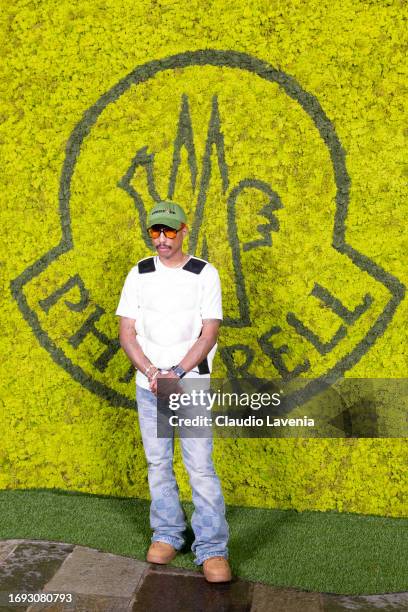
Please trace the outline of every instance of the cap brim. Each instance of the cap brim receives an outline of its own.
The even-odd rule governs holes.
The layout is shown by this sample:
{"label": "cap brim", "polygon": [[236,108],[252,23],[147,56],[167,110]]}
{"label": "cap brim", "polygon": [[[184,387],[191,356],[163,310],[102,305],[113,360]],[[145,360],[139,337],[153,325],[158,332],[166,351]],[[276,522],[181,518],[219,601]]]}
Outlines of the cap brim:
{"label": "cap brim", "polygon": [[166,216],[162,216],[158,215],[154,217],[154,220],[150,219],[150,224],[149,222],[148,228],[152,227],[154,225],[165,225],[172,228],[177,230],[181,228],[182,222],[178,220],[170,218],[170,219]]}

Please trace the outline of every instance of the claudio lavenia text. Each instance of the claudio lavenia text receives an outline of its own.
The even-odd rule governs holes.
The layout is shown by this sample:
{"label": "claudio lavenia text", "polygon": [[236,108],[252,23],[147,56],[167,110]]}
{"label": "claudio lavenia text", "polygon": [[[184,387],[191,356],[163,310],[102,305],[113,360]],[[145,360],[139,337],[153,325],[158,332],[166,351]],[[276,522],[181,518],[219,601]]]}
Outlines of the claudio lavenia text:
{"label": "claudio lavenia text", "polygon": [[214,418],[207,416],[196,416],[191,418],[183,417],[176,415],[172,415],[169,419],[169,424],[174,427],[176,426],[195,427],[208,427],[214,425],[221,427],[286,427],[314,427],[314,420],[305,416],[301,418],[280,418],[269,415],[263,418],[252,415],[242,418],[231,417],[226,415],[218,415]]}

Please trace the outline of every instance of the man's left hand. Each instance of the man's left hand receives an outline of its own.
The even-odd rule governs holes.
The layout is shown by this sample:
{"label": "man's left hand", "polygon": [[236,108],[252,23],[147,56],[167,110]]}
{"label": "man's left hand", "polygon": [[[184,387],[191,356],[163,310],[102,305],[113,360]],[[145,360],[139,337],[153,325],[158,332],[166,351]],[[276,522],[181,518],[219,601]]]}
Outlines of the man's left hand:
{"label": "man's left hand", "polygon": [[171,369],[170,371],[163,373],[159,371],[158,375],[151,381],[150,385],[150,389],[156,396],[158,392],[158,380],[160,380],[160,396],[166,398],[172,393],[183,393],[182,387],[178,384],[179,378]]}

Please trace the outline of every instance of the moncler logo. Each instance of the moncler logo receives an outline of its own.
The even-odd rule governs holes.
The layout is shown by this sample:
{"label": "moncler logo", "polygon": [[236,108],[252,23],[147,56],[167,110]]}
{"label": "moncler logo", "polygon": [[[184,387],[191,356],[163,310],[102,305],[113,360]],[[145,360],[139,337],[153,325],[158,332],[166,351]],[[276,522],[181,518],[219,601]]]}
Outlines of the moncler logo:
{"label": "moncler logo", "polygon": [[155,202],[168,198],[179,202],[186,209],[190,221],[189,252],[208,259],[219,269],[223,283],[225,320],[220,341],[220,354],[223,373],[234,377],[269,376],[288,381],[300,375],[313,378],[294,392],[289,406],[298,406],[318,393],[322,380],[334,381],[354,366],[384,332],[404,294],[403,284],[347,240],[347,228],[350,181],[346,166],[346,154],[333,125],[317,99],[288,74],[242,52],[208,50],[183,53],[139,66],[86,110],[67,142],[65,161],[61,173],[59,198],[62,239],[11,283],[13,294],[33,332],[52,358],[83,386],[108,400],[113,406],[134,406],[133,374],[120,350],[114,313],[126,271],[139,259],[149,254],[150,243],[146,227],[147,212]]}

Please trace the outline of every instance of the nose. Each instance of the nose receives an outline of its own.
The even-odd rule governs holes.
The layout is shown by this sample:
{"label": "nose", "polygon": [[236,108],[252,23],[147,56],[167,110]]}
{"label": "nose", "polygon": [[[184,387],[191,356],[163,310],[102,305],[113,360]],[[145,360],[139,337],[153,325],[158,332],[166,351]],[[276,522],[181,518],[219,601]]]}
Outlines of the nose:
{"label": "nose", "polygon": [[163,231],[161,231],[159,238],[160,244],[164,244],[166,240],[166,238]]}

